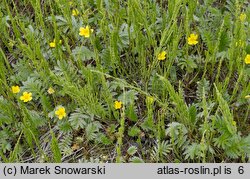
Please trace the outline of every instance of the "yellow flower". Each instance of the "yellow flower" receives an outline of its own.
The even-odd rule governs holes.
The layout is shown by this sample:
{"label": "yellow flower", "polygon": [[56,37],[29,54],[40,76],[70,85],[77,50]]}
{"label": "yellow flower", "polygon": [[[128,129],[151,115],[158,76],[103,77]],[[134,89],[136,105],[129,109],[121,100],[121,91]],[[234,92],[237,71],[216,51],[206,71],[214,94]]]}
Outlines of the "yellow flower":
{"label": "yellow flower", "polygon": [[91,28],[87,25],[84,29],[84,27],[80,27],[79,32],[80,30],[79,35],[81,36],[85,36],[83,37],[89,38],[91,33],[92,31],[93,33],[93,29],[89,29]]}
{"label": "yellow flower", "polygon": [[245,21],[246,17],[247,17],[245,13],[241,13],[239,17],[240,21],[243,22]]}
{"label": "yellow flower", "polygon": [[246,95],[245,98],[246,99],[250,99],[250,95]]}
{"label": "yellow flower", "polygon": [[232,125],[235,126],[236,126],[236,121],[232,121]]}
{"label": "yellow flower", "polygon": [[115,101],[114,105],[115,109],[121,109],[122,105],[122,102],[120,101]]}
{"label": "yellow flower", "polygon": [[50,88],[46,91],[50,94],[53,94],[55,92],[53,88],[52,87],[48,87]]}
{"label": "yellow flower", "polygon": [[[55,38],[53,41],[49,43],[49,45],[51,48],[55,48],[56,46]],[[62,42],[62,40],[59,40],[59,44],[63,43]]]}
{"label": "yellow flower", "polygon": [[32,99],[32,93],[30,92],[23,92],[23,94],[20,98],[20,100],[24,101],[25,102],[31,101]]}
{"label": "yellow flower", "polygon": [[245,62],[246,64],[250,64],[250,54],[247,54],[245,58]]}
{"label": "yellow flower", "polygon": [[52,49],[53,48],[56,46],[55,40],[54,38],[53,42],[50,42],[49,45]]}
{"label": "yellow flower", "polygon": [[246,99],[250,99],[250,95],[246,95],[245,98]]}
{"label": "yellow flower", "polygon": [[149,104],[152,104],[154,101],[154,97],[150,96],[147,96],[146,99]]}
{"label": "yellow flower", "polygon": [[198,40],[198,35],[196,34],[190,34],[190,36],[188,38],[188,44],[191,45],[196,45],[198,42],[197,38]]}
{"label": "yellow flower", "polygon": [[63,107],[59,107],[55,112],[55,113],[60,120],[64,117],[66,117],[66,115],[65,108]]}
{"label": "yellow flower", "polygon": [[73,9],[72,12],[73,17],[74,16],[78,16],[79,15],[79,11],[77,9]]}
{"label": "yellow flower", "polygon": [[20,87],[18,86],[12,86],[11,89],[12,89],[12,93],[14,93],[15,94],[20,92]]}
{"label": "yellow flower", "polygon": [[103,155],[100,157],[104,160],[107,160],[108,158],[108,156],[107,155]]}
{"label": "yellow flower", "polygon": [[74,151],[77,150],[81,147],[77,144],[72,144],[74,145],[70,148]]}
{"label": "yellow flower", "polygon": [[158,54],[157,58],[159,59],[157,60],[162,60],[166,59],[166,51],[162,51],[162,52]]}
{"label": "yellow flower", "polygon": [[245,41],[240,40],[236,42],[236,46],[239,47],[237,46],[242,47],[243,47],[245,43],[243,42]]}

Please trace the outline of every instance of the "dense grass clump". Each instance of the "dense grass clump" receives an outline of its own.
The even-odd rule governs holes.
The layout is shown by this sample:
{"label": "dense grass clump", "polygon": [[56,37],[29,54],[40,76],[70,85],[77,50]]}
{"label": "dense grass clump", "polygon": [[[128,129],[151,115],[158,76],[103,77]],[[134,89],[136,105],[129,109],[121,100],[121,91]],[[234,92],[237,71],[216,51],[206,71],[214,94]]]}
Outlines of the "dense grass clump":
{"label": "dense grass clump", "polygon": [[203,162],[248,162],[250,153],[250,82],[250,3],[246,0],[205,0],[201,1],[189,0],[76,0],[50,0],[46,1],[36,0],[1,0],[0,6],[0,162]]}

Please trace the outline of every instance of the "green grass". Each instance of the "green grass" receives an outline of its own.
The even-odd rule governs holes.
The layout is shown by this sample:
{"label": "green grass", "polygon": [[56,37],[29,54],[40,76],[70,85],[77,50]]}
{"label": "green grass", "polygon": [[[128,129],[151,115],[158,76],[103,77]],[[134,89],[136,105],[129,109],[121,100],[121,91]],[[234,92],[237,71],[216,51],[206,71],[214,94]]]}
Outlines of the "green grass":
{"label": "green grass", "polygon": [[[226,0],[222,1],[210,0],[197,1],[183,0],[91,0],[87,1],[77,0],[72,1],[64,0],[47,1],[31,0],[18,1],[14,0],[2,0],[0,6],[0,162],[249,162],[250,148],[250,100],[248,96],[250,92],[250,65],[244,61],[250,50],[250,3],[246,0]],[[79,29],[88,25],[93,31],[89,37],[79,36]],[[191,34],[198,34],[198,44],[188,45],[188,39]],[[24,92],[32,92],[32,100],[25,102],[20,99]],[[159,61],[158,56],[163,50],[167,54],[165,59]],[[60,120],[58,112],[62,107],[66,113]],[[12,93],[12,86],[20,86],[20,92]],[[115,107],[115,101],[122,101],[122,108]],[[78,14],[73,16],[71,11],[77,9]],[[55,38],[55,48],[49,45]],[[48,88],[53,88],[54,93],[48,93]]]}

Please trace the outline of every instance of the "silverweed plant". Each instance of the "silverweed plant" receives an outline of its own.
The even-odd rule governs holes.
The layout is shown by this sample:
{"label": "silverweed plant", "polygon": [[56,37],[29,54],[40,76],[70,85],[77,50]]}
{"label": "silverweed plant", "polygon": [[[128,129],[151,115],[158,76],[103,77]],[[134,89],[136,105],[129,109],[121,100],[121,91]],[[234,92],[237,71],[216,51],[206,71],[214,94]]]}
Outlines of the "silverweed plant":
{"label": "silverweed plant", "polygon": [[250,30],[250,3],[246,0],[226,0],[222,1],[210,0],[92,0],[87,1],[79,0],[50,0],[46,1],[34,0],[1,0],[0,6],[0,162],[137,162],[249,162],[250,150]]}

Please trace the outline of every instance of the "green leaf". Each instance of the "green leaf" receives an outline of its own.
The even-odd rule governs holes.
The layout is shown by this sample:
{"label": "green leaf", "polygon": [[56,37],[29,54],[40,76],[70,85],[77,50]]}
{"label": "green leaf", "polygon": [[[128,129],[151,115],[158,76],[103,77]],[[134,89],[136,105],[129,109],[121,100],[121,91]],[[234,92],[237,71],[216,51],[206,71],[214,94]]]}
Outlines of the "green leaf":
{"label": "green leaf", "polygon": [[226,51],[230,43],[229,37],[230,37],[227,33],[226,31],[223,31],[221,34],[219,45],[219,52],[224,51]]}
{"label": "green leaf", "polygon": [[141,132],[141,130],[136,126],[131,127],[128,131],[128,135],[132,137],[138,136]]}
{"label": "green leaf", "polygon": [[151,116],[147,117],[141,125],[142,129],[146,131],[151,130],[151,131],[155,131],[156,129],[155,130],[155,126],[154,122],[153,117],[149,117]]}
{"label": "green leaf", "polygon": [[73,153],[73,149],[72,151],[71,146],[73,142],[73,134],[70,132],[66,134],[61,138],[63,139],[60,139],[59,146],[60,150],[62,153],[62,155],[69,155]]}
{"label": "green leaf", "polygon": [[131,156],[133,156],[137,151],[137,147],[136,146],[132,146],[128,148],[130,149],[127,150],[127,153]]}
{"label": "green leaf", "polygon": [[205,79],[200,80],[202,81],[197,82],[197,89],[196,93],[200,101],[201,100],[203,99],[203,87],[204,89],[205,94],[204,92],[205,97],[206,97],[208,93],[210,88],[210,84],[209,81],[204,78]]}
{"label": "green leaf", "polygon": [[82,129],[86,127],[87,123],[86,121],[91,118],[90,117],[90,116],[87,115],[82,113],[81,112],[78,108],[76,111],[77,112],[72,113],[69,118],[69,121],[74,130]]}
{"label": "green leaf", "polygon": [[246,47],[246,49],[245,49],[247,54],[250,54],[250,45],[249,43]]}
{"label": "green leaf", "polygon": [[127,117],[132,121],[136,122],[138,119],[137,114],[134,108],[134,105],[132,104],[127,107],[125,112]]}
{"label": "green leaf", "polygon": [[51,111],[52,109],[51,102],[50,104],[49,97],[46,95],[41,95],[40,98],[41,96],[40,101],[40,102],[45,110],[47,111]]}
{"label": "green leaf", "polygon": [[189,147],[188,145],[184,153],[185,157],[185,159],[189,159],[189,158],[193,160],[193,158],[194,160],[196,156],[200,156],[201,158],[202,154],[200,148],[200,144],[194,143],[192,143]]}
{"label": "green leaf", "polygon": [[23,91],[27,91],[32,93],[33,98],[37,99],[39,95],[42,91],[42,84],[41,80],[37,79],[34,77],[30,78],[30,77],[26,80],[28,81],[23,82],[23,88],[22,86]]}
{"label": "green leaf", "polygon": [[33,124],[35,128],[41,127],[45,125],[47,121],[46,118],[42,117],[37,111],[31,110],[33,111],[27,111],[29,114],[31,118],[32,122],[32,124]]}
{"label": "green leaf", "polygon": [[59,121],[58,126],[59,130],[63,132],[63,133],[67,133],[72,131],[72,129],[73,131],[72,126],[68,120],[64,121],[66,120],[61,120],[63,121]]}
{"label": "green leaf", "polygon": [[112,140],[110,139],[102,133],[98,133],[97,137],[97,141],[105,145],[109,145],[112,144]]}
{"label": "green leaf", "polygon": [[191,123],[194,125],[196,124],[197,112],[197,110],[195,106],[193,105],[189,107],[189,115]]}
{"label": "green leaf", "polygon": [[186,127],[183,124],[175,122],[171,122],[173,123],[168,124],[168,127],[166,131],[166,135],[171,137],[170,138],[171,144],[174,144],[176,147],[181,148],[181,147],[184,148],[187,144],[188,143],[187,136],[188,131]]}
{"label": "green leaf", "polygon": [[101,125],[100,122],[96,121],[94,122],[93,122],[87,125],[85,130],[87,139],[89,141],[95,139],[97,136],[97,132],[98,134],[100,127],[101,129]]}
{"label": "green leaf", "polygon": [[51,131],[52,138],[51,145],[51,150],[53,154],[54,162],[57,163],[61,163],[62,161],[61,162],[62,157],[58,142],[58,141],[53,132]]}
{"label": "green leaf", "polygon": [[129,162],[136,163],[144,163],[144,161],[140,158],[135,156],[129,160],[131,161]]}
{"label": "green leaf", "polygon": [[220,110],[222,113],[223,119],[225,120],[228,131],[232,134],[234,134],[238,131],[237,130],[235,126],[233,126],[234,120],[233,121],[233,116],[228,105],[227,101],[224,99],[223,98],[221,94],[217,88],[215,84],[214,84],[216,91],[217,97],[218,103],[219,101],[219,106]]}
{"label": "green leaf", "polygon": [[175,105],[175,110],[171,111],[175,113],[177,118],[182,122],[185,124],[190,124],[189,117],[189,113],[187,105],[183,97],[182,91],[183,90],[179,89],[179,93],[177,93],[172,85],[168,79],[163,76],[157,74],[157,75],[162,82],[166,85],[167,90],[169,94],[170,99],[172,100],[174,105]]}
{"label": "green leaf", "polygon": [[94,53],[87,48],[88,47],[82,46],[81,47],[77,47],[74,49],[72,51],[73,56],[76,62],[79,58],[80,59],[84,61],[87,60],[89,60],[94,57]]}
{"label": "green leaf", "polygon": [[172,149],[172,145],[170,144],[169,143],[169,142],[165,140],[166,141],[158,142],[157,140],[156,144],[158,144],[154,146],[151,152],[151,158],[156,162],[166,162],[165,157],[166,159]]}
{"label": "green leaf", "polygon": [[125,106],[132,104],[134,104],[134,101],[138,99],[137,95],[139,94],[137,92],[133,90],[128,90],[130,91],[127,91],[121,94],[118,98],[118,100],[123,101]]}

